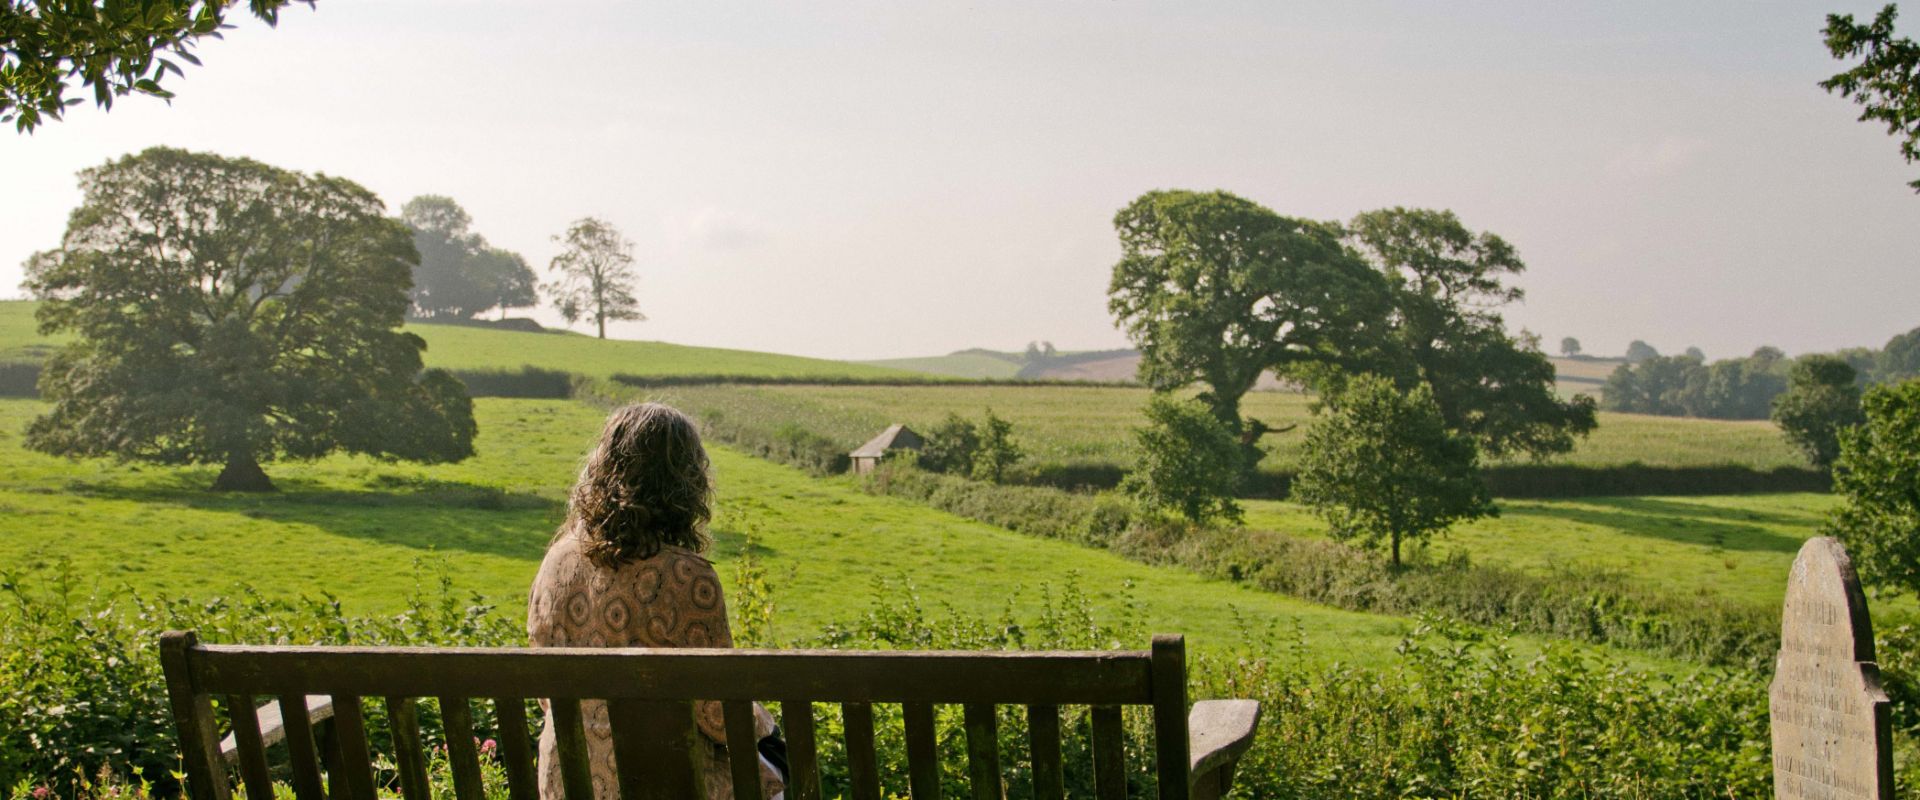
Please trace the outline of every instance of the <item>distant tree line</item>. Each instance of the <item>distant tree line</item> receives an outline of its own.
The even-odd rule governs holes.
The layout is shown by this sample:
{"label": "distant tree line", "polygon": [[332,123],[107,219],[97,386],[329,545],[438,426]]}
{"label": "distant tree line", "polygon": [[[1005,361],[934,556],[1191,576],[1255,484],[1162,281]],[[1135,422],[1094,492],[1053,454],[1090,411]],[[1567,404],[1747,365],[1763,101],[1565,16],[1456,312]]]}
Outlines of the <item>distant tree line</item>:
{"label": "distant tree line", "polygon": [[[1706,363],[1695,348],[1683,356],[1661,356],[1648,345],[1640,359],[1631,359],[1614,370],[1603,387],[1602,409],[1616,412],[1738,420],[1770,419],[1776,399],[1788,390],[1795,359],[1788,359],[1780,349],[1764,345],[1749,356]],[[1920,327],[1891,338],[1882,349],[1852,348],[1819,357],[1847,366],[1852,383],[1859,387],[1896,383],[1920,374]],[[1820,366],[1831,376],[1832,366]]]}

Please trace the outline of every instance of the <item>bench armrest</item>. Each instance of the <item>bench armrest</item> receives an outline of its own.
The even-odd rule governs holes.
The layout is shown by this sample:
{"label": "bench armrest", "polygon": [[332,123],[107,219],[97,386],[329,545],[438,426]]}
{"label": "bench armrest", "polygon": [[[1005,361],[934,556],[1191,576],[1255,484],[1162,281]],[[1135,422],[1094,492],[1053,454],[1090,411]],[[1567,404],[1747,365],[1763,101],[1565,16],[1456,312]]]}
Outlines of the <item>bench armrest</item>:
{"label": "bench armrest", "polygon": [[1238,759],[1253,744],[1261,711],[1259,701],[1236,699],[1200,701],[1194,704],[1189,716],[1190,779],[1196,798],[1224,797],[1231,784],[1233,769]]}
{"label": "bench armrest", "polygon": [[[268,747],[283,740],[285,736],[284,722],[278,700],[266,703],[256,709],[263,747]],[[305,697],[310,721],[314,726],[330,719],[333,714],[332,698],[328,696],[314,695]],[[220,751],[225,760],[232,764],[238,760],[238,749],[235,735],[230,734],[220,742]]]}

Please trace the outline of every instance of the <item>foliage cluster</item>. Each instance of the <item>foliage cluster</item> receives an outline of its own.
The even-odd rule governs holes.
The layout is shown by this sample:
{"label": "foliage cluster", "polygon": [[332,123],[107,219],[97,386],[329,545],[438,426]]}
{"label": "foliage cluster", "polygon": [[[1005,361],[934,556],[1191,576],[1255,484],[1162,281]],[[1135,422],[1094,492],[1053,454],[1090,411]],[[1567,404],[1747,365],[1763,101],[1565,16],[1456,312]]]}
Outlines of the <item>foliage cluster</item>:
{"label": "foliage cluster", "polygon": [[[1852,14],[1830,14],[1823,29],[1824,43],[1835,59],[1862,58],[1859,63],[1821,83],[1822,88],[1853,100],[1863,107],[1859,120],[1885,123],[1889,134],[1900,140],[1901,153],[1909,163],[1920,160],[1920,79],[1915,78],[1920,69],[1920,45],[1907,38],[1893,36],[1898,7],[1890,3],[1882,8],[1868,24],[1857,23]],[[1920,179],[1909,184],[1920,192]]]}
{"label": "foliage cluster", "polygon": [[1842,433],[1834,471],[1835,493],[1846,499],[1826,528],[1845,544],[1864,582],[1894,591],[1920,594],[1920,490],[1920,378],[1893,385],[1873,388],[1863,400],[1865,422]]}
{"label": "foliage cluster", "polygon": [[1185,399],[1160,391],[1150,399],[1144,411],[1146,425],[1134,430],[1140,458],[1121,486],[1123,491],[1150,509],[1175,512],[1190,522],[1201,524],[1216,520],[1239,522],[1243,512],[1235,500],[1242,488],[1244,451],[1233,430],[1199,401]]}
{"label": "foliage cluster", "polygon": [[1364,375],[1327,402],[1331,409],[1309,429],[1298,475],[1292,486],[1293,495],[1324,518],[1336,539],[1356,540],[1365,548],[1387,545],[1392,567],[1400,566],[1403,540],[1422,541],[1457,522],[1497,513],[1479,470],[1475,443],[1468,435],[1450,430],[1429,388],[1422,384],[1404,392],[1388,380]]}
{"label": "foliage cluster", "polygon": [[[1244,796],[1282,798],[1484,794],[1496,796],[1594,797],[1762,796],[1769,790],[1764,686],[1752,673],[1668,674],[1636,670],[1614,659],[1555,647],[1534,658],[1517,657],[1502,636],[1431,618],[1406,637],[1396,660],[1381,668],[1308,664],[1296,633],[1244,622],[1243,647],[1191,654],[1192,697],[1252,697],[1265,706],[1259,737],[1237,772],[1236,785]],[[45,784],[59,797],[88,797],[74,774],[153,778],[163,792],[176,754],[153,645],[161,628],[189,625],[215,641],[511,646],[522,638],[511,610],[494,611],[482,598],[463,598],[443,580],[400,615],[384,618],[348,617],[330,600],[275,605],[250,596],[200,603],[112,594],[42,596],[12,591],[0,632],[10,646],[0,695],[10,727],[0,731],[0,778],[20,792]],[[835,624],[817,638],[779,644],[844,648],[1009,649],[1095,649],[1144,646],[1148,633],[1127,605],[1108,617],[1095,611],[1086,593],[1071,579],[1062,587],[1041,586],[1038,610],[979,617],[925,602],[911,584],[876,582],[868,610]],[[1012,798],[1031,794],[1024,713],[1008,707],[1000,719],[1003,777]],[[876,739],[885,791],[905,795],[904,728],[896,707],[876,708]],[[1070,794],[1090,792],[1086,708],[1063,708],[1063,745]],[[816,708],[824,785],[829,795],[847,790],[842,725],[836,707]],[[1129,789],[1150,796],[1150,727],[1144,714],[1127,715]],[[952,708],[939,717],[946,794],[966,795],[964,743]],[[737,615],[772,614],[771,588],[737,602]],[[427,702],[421,716],[428,743],[441,741],[436,708]],[[387,727],[376,704],[369,704],[369,728],[382,748]],[[488,769],[489,796],[501,787],[498,769]]]}
{"label": "foliage cluster", "polygon": [[414,313],[426,318],[466,319],[489,310],[531,306],[538,302],[535,275],[520,254],[491,246],[481,235],[470,230],[471,218],[453,199],[436,195],[415,196],[402,207],[401,218],[411,230],[420,261],[413,271],[413,284],[410,294]]}
{"label": "foliage cluster", "polygon": [[1024,456],[1024,452],[1012,438],[1013,424],[998,416],[989,407],[981,421],[977,423],[953,413],[923,436],[925,442],[915,461],[920,467],[934,472],[969,475],[975,479],[993,483],[1003,482]]}
{"label": "foliage cluster", "polygon": [[1790,369],[1787,390],[1773,400],[1771,416],[1786,437],[1800,449],[1814,466],[1824,469],[1829,468],[1838,455],[1840,438],[1845,429],[1862,422],[1861,397],[1856,370],[1844,360],[1835,356],[1815,355],[1797,359]]}

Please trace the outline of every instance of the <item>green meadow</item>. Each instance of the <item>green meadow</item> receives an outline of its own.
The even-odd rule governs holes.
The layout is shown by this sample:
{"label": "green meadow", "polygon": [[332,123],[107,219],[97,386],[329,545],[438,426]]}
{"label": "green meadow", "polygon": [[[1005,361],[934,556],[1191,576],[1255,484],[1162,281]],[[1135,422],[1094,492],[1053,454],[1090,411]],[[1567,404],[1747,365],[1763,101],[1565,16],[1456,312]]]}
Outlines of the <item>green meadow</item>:
{"label": "green meadow", "polygon": [[[418,581],[444,569],[461,590],[480,593],[508,610],[519,607],[563,507],[564,493],[601,422],[600,411],[570,401],[481,399],[477,404],[481,433],[476,457],[460,464],[424,467],[345,457],[268,467],[283,491],[269,495],[212,494],[204,490],[214,471],[64,460],[21,450],[19,431],[42,404],[26,400],[0,400],[0,562],[26,577],[46,577],[63,561],[94,585],[201,599],[232,592],[243,582],[270,596],[334,595],[352,612],[395,611]],[[1187,633],[1199,647],[1239,642],[1250,625],[1300,630],[1310,651],[1329,661],[1376,663],[1387,660],[1412,620],[1340,611],[1064,543],[1023,536],[902,501],[864,494],[848,479],[824,479],[713,447],[720,506],[712,554],[727,581],[749,545],[776,589],[775,635],[787,641],[817,634],[830,622],[848,622],[873,605],[876,594],[916,593],[927,611],[995,618],[1010,608],[1031,613],[1045,590],[1059,595],[1071,581],[1110,619],[1130,614],[1148,629]]]}

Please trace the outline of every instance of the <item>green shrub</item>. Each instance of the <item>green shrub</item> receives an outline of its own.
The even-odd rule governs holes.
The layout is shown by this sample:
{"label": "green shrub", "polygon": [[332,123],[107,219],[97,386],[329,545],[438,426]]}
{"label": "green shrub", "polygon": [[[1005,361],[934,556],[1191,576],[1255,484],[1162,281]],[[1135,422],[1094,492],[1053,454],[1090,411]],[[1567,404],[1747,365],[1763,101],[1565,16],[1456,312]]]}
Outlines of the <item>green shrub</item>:
{"label": "green shrub", "polygon": [[565,399],[571,396],[574,376],[564,371],[543,369],[531,366],[524,366],[517,370],[461,370],[452,372],[467,387],[470,397],[489,397]]}
{"label": "green shrub", "polygon": [[1246,464],[1244,449],[1231,427],[1217,417],[1204,403],[1166,393],[1155,393],[1143,411],[1148,424],[1133,431],[1140,453],[1138,463],[1122,485],[1123,490],[1150,510],[1175,513],[1196,525],[1218,519],[1237,523],[1244,516],[1235,500]]}

